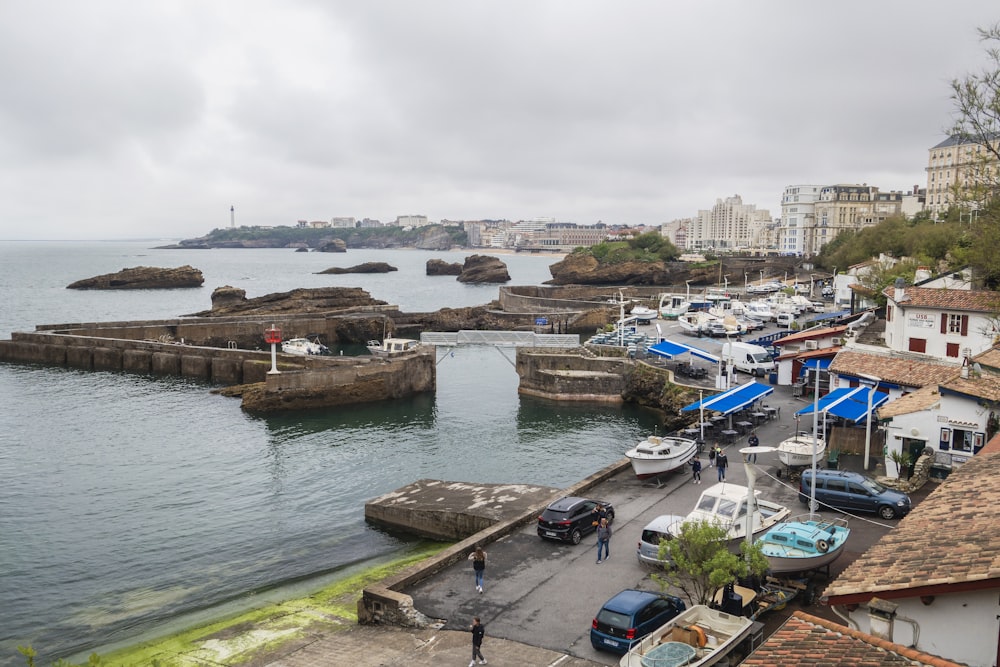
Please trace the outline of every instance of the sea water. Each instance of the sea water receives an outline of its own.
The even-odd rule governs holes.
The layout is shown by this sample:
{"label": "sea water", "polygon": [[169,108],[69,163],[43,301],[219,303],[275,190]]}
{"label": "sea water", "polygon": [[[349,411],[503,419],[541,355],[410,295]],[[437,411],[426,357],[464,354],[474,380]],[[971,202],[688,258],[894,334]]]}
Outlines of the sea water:
{"label": "sea water", "polygon": [[[655,424],[653,415],[629,408],[557,403],[518,396],[513,348],[463,347],[439,349],[437,391],[406,399],[341,409],[258,417],[241,412],[238,400],[210,394],[208,385],[192,380],[0,363],[0,635],[0,665],[23,665],[16,646],[32,644],[40,653],[40,663],[114,644],[282,597],[283,593],[403,553],[409,541],[365,524],[364,502],[420,478],[566,486],[612,462]],[[211,291],[222,284],[246,289],[248,298],[299,287],[355,286],[410,313],[483,304],[497,298],[497,286],[463,285],[451,277],[426,277],[427,259],[461,262],[470,253],[354,249],[345,254],[297,253],[290,250],[153,250],[153,242],[5,242],[0,247],[1,337],[49,323],[169,318],[211,308]],[[207,281],[202,289],[106,292],[65,290],[72,281],[135,266],[177,267],[187,263],[203,271]],[[516,285],[537,285],[548,279],[551,257],[502,255]],[[324,267],[353,265],[382,260],[400,269],[387,274],[317,275]]]}

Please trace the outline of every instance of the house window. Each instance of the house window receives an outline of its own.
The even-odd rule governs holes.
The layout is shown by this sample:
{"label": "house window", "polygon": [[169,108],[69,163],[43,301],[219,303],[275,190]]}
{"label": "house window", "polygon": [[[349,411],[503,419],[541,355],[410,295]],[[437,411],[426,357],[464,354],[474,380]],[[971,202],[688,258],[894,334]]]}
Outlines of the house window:
{"label": "house window", "polygon": [[946,343],[946,356],[948,357],[957,358],[959,355],[959,343]]}
{"label": "house window", "polygon": [[941,313],[941,322],[940,333],[955,334],[965,336],[968,334],[968,315]]}
{"label": "house window", "polygon": [[916,338],[910,338],[908,348],[909,351],[913,352],[926,353],[926,339]]}
{"label": "house window", "polygon": [[958,451],[972,453],[974,441],[974,431],[952,428],[952,449]]}

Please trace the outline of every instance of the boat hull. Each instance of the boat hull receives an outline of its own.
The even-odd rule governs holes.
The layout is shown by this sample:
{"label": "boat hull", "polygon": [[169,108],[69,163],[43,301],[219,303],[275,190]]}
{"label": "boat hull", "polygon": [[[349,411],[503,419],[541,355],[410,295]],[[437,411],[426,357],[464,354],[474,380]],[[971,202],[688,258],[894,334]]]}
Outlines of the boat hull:
{"label": "boat hull", "polygon": [[784,574],[806,572],[826,567],[838,558],[843,552],[851,531],[843,519],[827,520],[808,519],[805,516],[779,523],[765,533],[758,541],[763,554],[768,559],[770,571],[775,574]]}
{"label": "boat hull", "polygon": [[660,438],[651,436],[632,449],[628,450],[625,455],[630,461],[638,479],[647,479],[673,471],[686,465],[696,455],[698,446],[697,441],[679,438]]}
{"label": "boat hull", "polygon": [[[797,437],[786,440],[779,444],[777,448],[779,461],[788,467],[798,467],[811,465],[813,460],[813,442],[810,436],[806,439]],[[815,453],[817,461],[821,461],[826,449],[826,442],[820,438],[816,445]]]}
{"label": "boat hull", "polygon": [[678,647],[677,643],[689,646],[690,661],[682,663],[688,667],[707,667],[723,661],[749,634],[754,623],[750,618],[733,615],[701,605],[695,605],[680,614],[645,638],[622,657],[619,663],[619,667],[643,667],[656,664],[656,652]]}

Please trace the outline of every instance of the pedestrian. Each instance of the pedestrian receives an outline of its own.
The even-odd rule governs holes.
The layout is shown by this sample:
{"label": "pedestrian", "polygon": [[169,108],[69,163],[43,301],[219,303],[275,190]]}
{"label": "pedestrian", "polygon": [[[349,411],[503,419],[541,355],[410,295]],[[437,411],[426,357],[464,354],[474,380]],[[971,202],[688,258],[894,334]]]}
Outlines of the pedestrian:
{"label": "pedestrian", "polygon": [[[612,533],[612,529],[608,522],[607,517],[601,519],[600,523],[597,529],[597,564],[601,564],[603,560],[608,560],[610,556],[609,548],[609,544]],[[602,552],[603,550],[604,558],[602,559]]]}
{"label": "pedestrian", "polygon": [[604,507],[599,502],[591,512],[592,526],[596,527],[600,525],[600,520],[607,517],[607,513]]}
{"label": "pedestrian", "polygon": [[472,659],[469,664],[469,667],[473,667],[476,663],[477,656],[480,664],[488,664],[482,653],[481,648],[485,632],[485,629],[478,616],[473,618],[473,623],[471,627],[472,639]]}
{"label": "pedestrian", "polygon": [[[759,446],[759,439],[755,431],[753,431],[748,439],[748,445],[751,447],[755,447]],[[757,459],[757,454],[754,452],[749,455],[747,460],[751,463],[756,463]]]}
{"label": "pedestrian", "polygon": [[728,459],[724,451],[721,448],[716,455],[716,464],[718,475],[718,481],[722,482],[726,481],[726,470],[728,466]]}
{"label": "pedestrian", "polygon": [[702,465],[700,459],[696,454],[694,458],[691,463],[693,476],[693,484],[701,484],[701,473]]}
{"label": "pedestrian", "polygon": [[717,443],[710,448],[709,454],[710,464],[710,468],[715,466],[717,450],[718,446]]}
{"label": "pedestrian", "polygon": [[483,550],[481,546],[477,546],[475,550],[469,554],[468,560],[472,560],[475,578],[476,588],[479,593],[483,593],[484,574],[487,558],[487,553]]}

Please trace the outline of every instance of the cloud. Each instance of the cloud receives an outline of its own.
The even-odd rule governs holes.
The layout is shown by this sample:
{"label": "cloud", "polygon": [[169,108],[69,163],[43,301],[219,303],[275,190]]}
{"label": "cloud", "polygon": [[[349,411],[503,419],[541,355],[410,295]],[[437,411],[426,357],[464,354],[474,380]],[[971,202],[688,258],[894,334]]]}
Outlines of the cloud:
{"label": "cloud", "polygon": [[389,219],[417,212],[433,219],[553,217],[561,221],[654,224],[692,215],[735,193],[778,216],[780,195],[787,184],[863,182],[894,190],[925,184],[927,153],[951,123],[950,81],[986,63],[976,30],[997,20],[987,3],[958,0],[944,13],[928,0],[815,4],[780,0],[766,3],[637,1],[618,5],[592,0],[370,2],[316,1],[213,3],[44,0],[0,5],[0,238],[91,238],[198,235],[229,222],[229,205],[236,205],[238,224],[275,224],[345,215]]}

